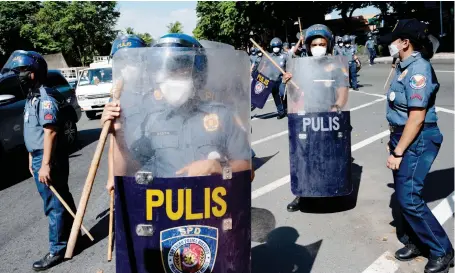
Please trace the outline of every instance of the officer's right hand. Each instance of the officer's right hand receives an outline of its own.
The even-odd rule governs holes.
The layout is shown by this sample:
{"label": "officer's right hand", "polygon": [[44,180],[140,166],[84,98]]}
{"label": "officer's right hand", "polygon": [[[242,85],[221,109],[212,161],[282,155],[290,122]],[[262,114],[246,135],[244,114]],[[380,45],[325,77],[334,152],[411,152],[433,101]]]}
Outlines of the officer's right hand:
{"label": "officer's right hand", "polygon": [[103,126],[106,121],[109,120],[114,120],[120,116],[120,104],[117,102],[110,102],[106,104],[103,111],[101,119],[101,125]]}
{"label": "officer's right hand", "polygon": [[395,65],[394,63],[390,66],[395,69],[396,67],[396,63]]}
{"label": "officer's right hand", "polygon": [[106,187],[106,188],[108,192],[109,195],[112,189],[113,190],[114,190],[115,184],[114,185],[114,180],[112,179],[108,179],[108,181]]}

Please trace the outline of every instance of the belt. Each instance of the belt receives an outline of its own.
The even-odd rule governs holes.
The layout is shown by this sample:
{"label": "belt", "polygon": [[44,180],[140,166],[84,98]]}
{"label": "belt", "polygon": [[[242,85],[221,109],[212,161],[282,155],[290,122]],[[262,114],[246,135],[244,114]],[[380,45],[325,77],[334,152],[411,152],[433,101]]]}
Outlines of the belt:
{"label": "belt", "polygon": [[[395,126],[389,125],[389,129],[391,133],[401,133],[403,132],[405,127],[404,125],[400,126]],[[437,127],[437,123],[425,123],[422,128],[423,129],[428,129]]]}

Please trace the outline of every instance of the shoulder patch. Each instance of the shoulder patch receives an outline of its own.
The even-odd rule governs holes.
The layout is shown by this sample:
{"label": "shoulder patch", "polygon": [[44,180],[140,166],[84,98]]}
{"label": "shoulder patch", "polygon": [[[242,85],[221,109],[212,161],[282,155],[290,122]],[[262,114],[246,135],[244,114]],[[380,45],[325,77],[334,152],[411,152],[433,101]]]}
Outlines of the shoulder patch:
{"label": "shoulder patch", "polygon": [[424,75],[420,74],[414,74],[410,79],[410,84],[411,88],[416,89],[421,89],[425,87],[426,85],[426,78]]}
{"label": "shoulder patch", "polygon": [[51,101],[42,101],[42,108],[45,109],[52,109],[52,105]]}
{"label": "shoulder patch", "polygon": [[205,116],[203,120],[205,129],[210,132],[218,130],[219,126],[219,118],[217,114],[209,114]]}
{"label": "shoulder patch", "polygon": [[53,120],[53,115],[51,114],[47,114],[44,116],[44,120]]}

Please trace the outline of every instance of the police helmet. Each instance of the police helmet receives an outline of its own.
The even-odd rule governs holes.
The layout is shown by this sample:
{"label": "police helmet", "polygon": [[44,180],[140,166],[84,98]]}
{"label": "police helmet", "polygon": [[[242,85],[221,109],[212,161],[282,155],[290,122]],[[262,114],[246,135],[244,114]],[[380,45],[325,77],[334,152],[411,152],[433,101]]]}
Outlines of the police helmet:
{"label": "police helmet", "polygon": [[38,53],[33,51],[15,50],[11,55],[8,60],[3,67],[1,71],[2,74],[7,73],[11,71],[17,73],[25,71],[29,71],[35,73],[35,78],[39,83],[44,83],[47,77],[48,68],[47,63],[43,57]]}
{"label": "police helmet", "polygon": [[289,43],[285,42],[283,44],[283,48],[288,49],[289,49]]}
{"label": "police helmet", "polygon": [[348,35],[344,35],[342,39],[343,43],[348,44],[352,43],[351,42],[351,37]]}
{"label": "police helmet", "polygon": [[283,43],[280,38],[276,37],[272,39],[270,43],[270,47],[272,48],[277,47],[281,48],[283,47]]}
{"label": "police helmet", "polygon": [[336,39],[337,44],[340,43],[344,42],[343,41],[342,37],[339,37],[339,35]]}
{"label": "police helmet", "polygon": [[113,41],[111,50],[110,54],[111,58],[118,50],[126,48],[135,48],[146,47],[147,45],[145,41],[143,39],[136,35],[126,34],[127,35],[122,35],[118,37]]}
{"label": "police helmet", "polygon": [[316,39],[317,38],[324,38],[327,42],[327,52],[331,52],[332,50],[333,45],[332,34],[331,30],[326,26],[321,24],[316,24],[309,27],[306,32],[305,43],[306,46],[307,44],[308,53],[311,57],[310,43],[311,45],[312,40]]}
{"label": "police helmet", "polygon": [[[171,33],[163,36],[155,43],[153,47],[157,47],[165,49],[162,53],[166,55],[162,59],[162,71],[165,75],[174,76],[175,72],[186,71],[192,76],[194,87],[199,90],[205,86],[207,78],[207,58],[205,50],[198,40],[186,34]],[[191,53],[186,55],[185,52]]]}
{"label": "police helmet", "polygon": [[254,47],[251,47],[250,52],[252,55],[256,55],[258,51],[258,49]]}

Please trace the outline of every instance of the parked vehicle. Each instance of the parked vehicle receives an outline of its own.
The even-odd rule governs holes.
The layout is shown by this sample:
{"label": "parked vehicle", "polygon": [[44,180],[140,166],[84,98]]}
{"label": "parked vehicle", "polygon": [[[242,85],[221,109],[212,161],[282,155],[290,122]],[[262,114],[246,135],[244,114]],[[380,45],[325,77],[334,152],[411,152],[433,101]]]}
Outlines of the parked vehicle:
{"label": "parked vehicle", "polygon": [[97,113],[102,111],[105,104],[109,102],[112,85],[112,65],[108,57],[99,56],[94,58],[96,62],[90,64],[90,68],[80,71],[79,79],[77,84],[76,93],[79,104],[89,119],[94,119]]}
{"label": "parked vehicle", "polygon": [[[16,148],[24,145],[23,130],[23,117],[26,94],[22,89],[17,75],[12,73],[0,75],[0,157]],[[58,91],[55,95],[59,101],[66,102],[62,105],[61,110],[65,116],[64,132],[70,146],[77,144],[77,128],[76,123],[80,120],[81,114],[81,109],[77,102],[74,89],[69,84],[63,76],[58,70],[49,70],[47,81],[45,85],[49,87],[53,87]]]}

